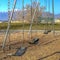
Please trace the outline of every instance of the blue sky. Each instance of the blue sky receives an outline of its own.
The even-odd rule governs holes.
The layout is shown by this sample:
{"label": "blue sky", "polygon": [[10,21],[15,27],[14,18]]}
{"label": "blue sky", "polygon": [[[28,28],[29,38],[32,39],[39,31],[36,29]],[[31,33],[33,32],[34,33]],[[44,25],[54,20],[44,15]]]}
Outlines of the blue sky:
{"label": "blue sky", "polygon": [[[8,0],[0,0],[0,12],[4,12],[8,10]],[[54,4],[55,8],[54,11],[55,9],[55,14],[59,14],[60,12],[60,6],[59,8],[60,4],[60,0],[54,0],[55,1]],[[21,3],[22,0],[17,0],[16,10],[17,9],[21,9],[22,5],[22,1]],[[44,6],[44,0],[40,0],[41,6]],[[25,6],[27,3],[31,3],[30,0],[25,0]],[[12,2],[10,3],[11,7],[10,7],[11,9],[13,5],[13,1],[15,0],[9,0]],[[51,2],[52,0],[50,0],[50,13],[52,11],[51,6]]]}

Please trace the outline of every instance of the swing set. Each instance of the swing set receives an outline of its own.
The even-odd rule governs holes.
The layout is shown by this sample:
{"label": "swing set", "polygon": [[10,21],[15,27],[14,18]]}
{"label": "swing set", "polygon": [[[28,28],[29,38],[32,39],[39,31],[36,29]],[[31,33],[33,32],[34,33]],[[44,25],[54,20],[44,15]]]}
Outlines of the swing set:
{"label": "swing set", "polygon": [[[8,0],[8,24],[4,38],[2,46],[3,51],[5,51],[5,49],[6,45],[5,45],[7,40],[8,34],[10,36],[10,29],[11,21],[13,17],[14,12],[17,2],[17,0],[14,0],[14,2],[11,14],[10,13],[10,0]],[[53,31],[53,34],[55,34],[54,24],[56,24],[54,22],[54,0],[52,0],[52,14],[53,16],[51,17],[47,16],[47,18],[45,18],[46,24],[44,27],[44,29],[43,34],[47,34],[52,31]],[[29,0],[31,1],[31,21],[30,26],[28,32],[28,36],[31,36],[31,39],[33,40],[29,41],[29,44],[37,44],[39,41],[39,39],[40,38],[36,37],[32,39],[32,27],[34,20],[37,9],[36,9],[35,8],[33,15],[32,12],[32,4],[33,0]],[[20,56],[23,54],[24,54],[28,47],[20,46],[20,47],[15,54],[16,55],[12,54],[9,55],[12,55],[17,56],[15,55]],[[23,41],[24,39],[24,31],[25,33],[24,26],[25,28],[24,24],[24,20],[25,22],[24,17],[24,0],[22,0],[22,14],[23,26],[22,24],[23,28],[22,31],[23,31],[22,35],[23,34],[22,38],[23,36]],[[51,12],[50,11],[50,0],[49,1],[45,0],[44,1],[47,12]],[[50,31],[48,28],[48,24],[49,26],[48,21],[49,20],[51,19],[49,18],[53,18],[52,23],[51,27],[52,25],[52,29]],[[37,8],[38,4],[39,1],[40,3],[40,0],[35,0],[37,4],[36,3],[36,8]],[[48,10],[47,8],[49,8],[49,11]],[[10,42],[10,37],[9,39]],[[11,48],[10,45],[9,47]],[[47,28],[46,26],[47,24]],[[43,18],[42,17],[42,19],[43,19]],[[36,31],[37,33],[37,30]],[[36,33],[36,35],[37,35],[37,34]]]}

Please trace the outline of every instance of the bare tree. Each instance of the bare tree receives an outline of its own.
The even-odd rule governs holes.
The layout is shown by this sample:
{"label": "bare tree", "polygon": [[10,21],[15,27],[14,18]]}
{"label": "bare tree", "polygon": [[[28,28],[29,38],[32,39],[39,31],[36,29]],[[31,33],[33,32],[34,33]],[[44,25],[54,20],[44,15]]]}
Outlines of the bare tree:
{"label": "bare tree", "polygon": [[26,20],[30,22],[31,22],[31,14],[33,17],[33,14],[36,8],[37,10],[35,14],[34,23],[38,23],[38,17],[42,15],[41,11],[40,10],[40,3],[38,3],[37,9],[36,6],[37,2],[35,1],[33,1],[32,4],[32,14],[31,11],[31,5],[27,4],[25,8],[26,8],[26,13],[25,17],[26,15]]}
{"label": "bare tree", "polygon": [[25,13],[26,12],[25,16],[25,20],[28,20],[26,21],[31,22],[31,7],[28,3],[25,8],[26,9]]}
{"label": "bare tree", "polygon": [[[32,4],[33,5],[27,4],[26,5],[24,8],[24,18],[26,22],[27,20],[30,24],[31,20],[31,14],[33,16],[35,9],[37,9],[36,13],[35,14],[34,23],[38,23],[39,21],[39,17],[43,16],[42,15],[42,11],[43,12],[45,8],[40,6],[40,2],[38,2],[38,6],[36,7],[37,2],[35,1],[33,1]],[[16,11],[16,18],[15,16],[16,20],[22,20],[22,11],[18,11],[17,13]],[[31,8],[32,5],[32,10]],[[31,11],[32,11],[32,12],[31,13]]]}

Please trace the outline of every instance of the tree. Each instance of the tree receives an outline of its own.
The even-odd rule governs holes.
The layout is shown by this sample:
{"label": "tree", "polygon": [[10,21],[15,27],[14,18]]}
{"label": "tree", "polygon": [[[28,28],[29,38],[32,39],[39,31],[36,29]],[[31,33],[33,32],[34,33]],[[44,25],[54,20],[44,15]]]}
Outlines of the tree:
{"label": "tree", "polygon": [[38,2],[37,8],[36,6],[37,2],[35,1],[33,1],[32,4],[32,14],[31,12],[31,5],[27,4],[25,8],[26,8],[26,14],[27,12],[26,17],[26,21],[27,19],[30,23],[31,21],[31,14],[32,16],[32,18],[35,10],[36,9],[37,10],[35,14],[34,21],[34,23],[38,23],[38,19],[42,14],[40,10],[40,3]]}
{"label": "tree", "polygon": [[31,21],[31,7],[28,3],[25,8],[26,9],[25,13],[26,12],[25,16],[25,20],[29,21],[30,23]]}

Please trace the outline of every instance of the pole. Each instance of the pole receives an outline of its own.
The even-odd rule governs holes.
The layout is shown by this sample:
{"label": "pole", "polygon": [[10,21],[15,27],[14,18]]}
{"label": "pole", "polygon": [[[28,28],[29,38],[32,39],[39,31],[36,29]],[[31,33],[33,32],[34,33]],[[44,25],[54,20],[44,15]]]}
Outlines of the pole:
{"label": "pole", "polygon": [[[36,8],[35,10],[32,17],[31,24],[29,29],[28,36],[30,36],[31,31],[33,22],[34,20],[35,14],[37,10]],[[37,9],[38,3],[37,1],[36,7]]]}
{"label": "pole", "polygon": [[5,45],[7,38],[10,26],[10,23],[12,19],[14,11],[16,4],[17,0],[14,0],[14,3],[12,13],[8,22],[8,25],[5,35],[3,42],[2,48],[4,52]]}
{"label": "pole", "polygon": [[[48,0],[48,11],[49,13],[50,14],[50,0]],[[50,28],[50,23],[49,23],[48,24],[49,26],[48,27],[49,29],[47,30],[52,30]],[[51,22],[50,21],[50,15],[48,17],[48,19],[49,21],[47,22]]]}
{"label": "pole", "polygon": [[52,21],[53,27],[53,34],[55,34],[55,30],[54,25],[55,25],[54,14],[54,0],[52,0],[52,7],[53,19],[53,23]]}
{"label": "pole", "polygon": [[[10,0],[8,0],[8,22],[10,18]],[[9,36],[8,34],[9,41],[10,43],[10,30],[9,32]],[[9,48],[10,50],[10,45]]]}
{"label": "pole", "polygon": [[[31,1],[31,21],[32,19],[32,0]],[[32,38],[32,28],[31,30],[31,40]]]}
{"label": "pole", "polygon": [[23,15],[22,13],[23,25],[23,41],[24,39],[24,0],[22,0],[22,11]]}

